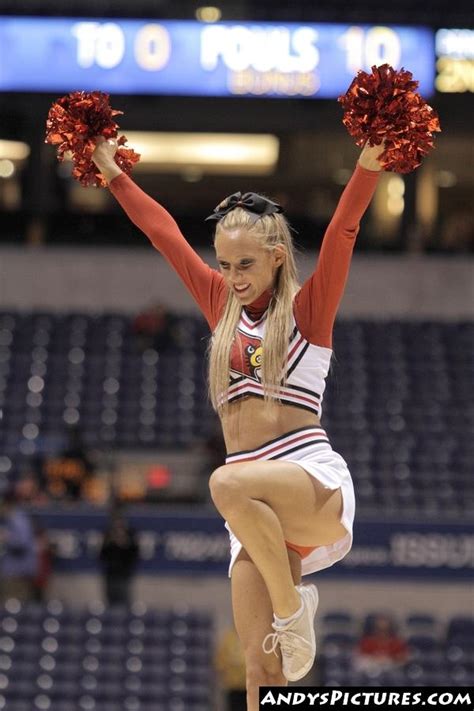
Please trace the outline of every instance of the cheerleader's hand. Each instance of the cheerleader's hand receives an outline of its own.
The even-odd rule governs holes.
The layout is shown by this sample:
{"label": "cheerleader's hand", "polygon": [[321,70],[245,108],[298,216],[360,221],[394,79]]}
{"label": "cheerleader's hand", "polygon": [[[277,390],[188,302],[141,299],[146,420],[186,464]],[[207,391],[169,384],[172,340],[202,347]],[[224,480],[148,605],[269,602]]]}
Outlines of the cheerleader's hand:
{"label": "cheerleader's hand", "polygon": [[118,142],[115,138],[106,139],[102,136],[97,136],[95,139],[96,147],[91,157],[92,160],[95,164],[108,183],[123,172],[114,160],[118,149]]}
{"label": "cheerleader's hand", "polygon": [[379,161],[379,158],[385,150],[385,144],[382,140],[382,143],[374,146],[370,146],[368,141],[365,145],[357,162],[364,168],[373,171],[379,171],[383,170],[382,166]]}

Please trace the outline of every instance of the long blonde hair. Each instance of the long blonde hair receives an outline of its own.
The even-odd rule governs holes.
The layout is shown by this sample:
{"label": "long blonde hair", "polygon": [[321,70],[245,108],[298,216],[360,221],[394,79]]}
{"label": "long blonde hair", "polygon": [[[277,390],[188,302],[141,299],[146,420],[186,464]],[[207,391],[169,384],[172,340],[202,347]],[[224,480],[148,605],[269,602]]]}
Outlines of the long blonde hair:
{"label": "long blonde hair", "polygon": [[[277,269],[272,297],[269,304],[265,331],[262,382],[265,400],[269,403],[278,397],[280,387],[285,381],[285,366],[292,325],[292,309],[293,299],[299,287],[294,252],[294,246],[288,222],[282,214],[278,213],[263,216],[256,220],[254,215],[244,209],[237,207],[225,215],[217,224],[216,236],[222,231],[240,228],[245,229],[255,240],[258,245],[270,251],[279,244],[285,247],[285,259]],[[214,332],[208,351],[208,372],[209,394],[214,409],[222,413],[227,408],[226,393],[229,387],[230,369],[230,355],[242,309],[241,305],[233,292],[229,290],[227,301],[221,318]]]}

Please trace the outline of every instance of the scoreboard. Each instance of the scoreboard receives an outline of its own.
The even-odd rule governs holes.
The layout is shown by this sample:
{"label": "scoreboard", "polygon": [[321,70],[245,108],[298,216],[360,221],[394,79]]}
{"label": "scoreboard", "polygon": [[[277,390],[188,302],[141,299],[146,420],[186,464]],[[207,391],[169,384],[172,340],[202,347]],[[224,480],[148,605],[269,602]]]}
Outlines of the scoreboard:
{"label": "scoreboard", "polygon": [[434,91],[435,69],[434,33],[431,29],[422,27],[334,24],[321,24],[226,22],[210,24],[193,21],[173,21],[121,19],[21,17],[0,17],[0,91],[39,92],[65,92],[75,90],[100,90],[111,93],[202,96],[328,99],[335,98],[346,91],[358,69],[370,70],[371,66],[387,63],[398,69],[407,68],[420,83],[420,93],[429,97]]}

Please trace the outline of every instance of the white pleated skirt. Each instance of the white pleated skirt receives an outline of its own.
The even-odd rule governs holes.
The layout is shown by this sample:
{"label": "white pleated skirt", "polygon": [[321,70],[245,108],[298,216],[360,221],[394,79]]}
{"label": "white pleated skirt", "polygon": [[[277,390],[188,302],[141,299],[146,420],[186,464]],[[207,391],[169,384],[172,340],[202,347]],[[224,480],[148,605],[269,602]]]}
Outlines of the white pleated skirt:
{"label": "white pleated skirt", "polygon": [[[344,557],[351,549],[353,537],[353,524],[355,513],[355,498],[353,485],[349,469],[343,457],[333,450],[325,432],[321,427],[312,426],[300,428],[268,442],[254,450],[231,453],[226,458],[226,464],[259,460],[278,460],[297,464],[326,487],[332,490],[340,489],[343,503],[341,522],[347,532],[339,541],[330,545],[317,547],[302,560],[302,575],[307,575],[329,567]],[[230,554],[229,577],[242,545],[226,522],[226,526],[230,537]]]}

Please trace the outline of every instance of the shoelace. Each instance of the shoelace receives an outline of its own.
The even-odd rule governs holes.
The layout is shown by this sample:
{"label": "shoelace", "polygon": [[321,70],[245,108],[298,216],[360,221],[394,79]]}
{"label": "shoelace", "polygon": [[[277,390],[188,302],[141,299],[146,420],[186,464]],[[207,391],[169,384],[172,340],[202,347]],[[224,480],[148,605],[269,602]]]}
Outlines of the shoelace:
{"label": "shoelace", "polygon": [[[278,656],[276,649],[279,643],[282,651],[286,656],[291,656],[299,645],[303,644],[310,648],[312,647],[311,643],[303,637],[289,630],[281,630],[269,634],[264,638],[262,647],[264,652],[268,654],[273,653]],[[267,641],[271,641],[271,647],[267,649]]]}

